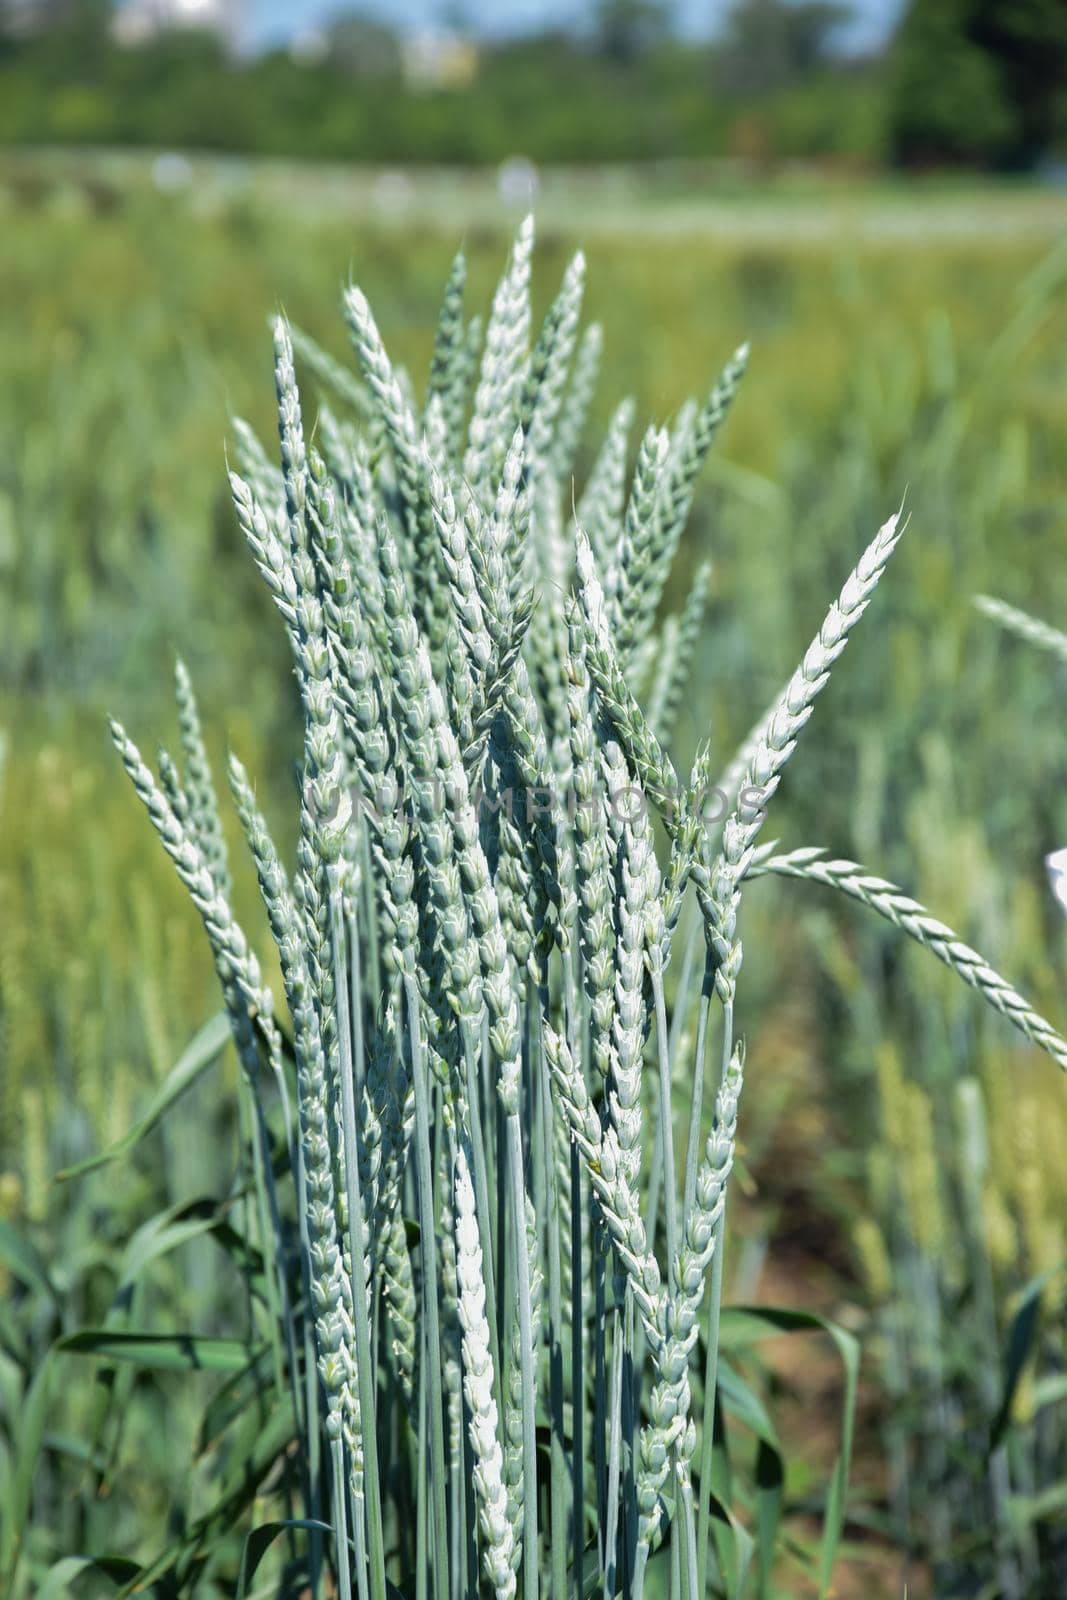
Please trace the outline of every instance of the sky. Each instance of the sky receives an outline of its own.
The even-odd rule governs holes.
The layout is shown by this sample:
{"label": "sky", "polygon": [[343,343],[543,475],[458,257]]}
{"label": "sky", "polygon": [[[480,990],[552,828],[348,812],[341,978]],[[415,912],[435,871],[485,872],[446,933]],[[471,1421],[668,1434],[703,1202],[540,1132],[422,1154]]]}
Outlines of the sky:
{"label": "sky", "polygon": [[[362,0],[359,4],[338,0],[243,0],[241,7],[244,37],[253,49],[283,42],[315,27],[340,10],[358,10],[377,15],[399,27],[437,26],[459,13],[478,31],[497,33],[521,32],[552,25],[577,26],[590,8],[570,0],[458,0],[379,0]],[[904,0],[850,0],[857,20],[846,38],[856,48],[880,42],[889,33]],[[691,34],[709,33],[730,8],[731,0],[674,0],[673,10],[681,28]]]}

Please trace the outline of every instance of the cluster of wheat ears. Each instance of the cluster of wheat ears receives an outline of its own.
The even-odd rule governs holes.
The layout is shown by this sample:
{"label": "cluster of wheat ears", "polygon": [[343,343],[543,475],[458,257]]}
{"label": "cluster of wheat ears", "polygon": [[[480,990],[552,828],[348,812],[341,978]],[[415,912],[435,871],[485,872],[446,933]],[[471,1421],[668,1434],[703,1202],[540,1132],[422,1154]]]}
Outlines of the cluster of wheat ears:
{"label": "cluster of wheat ears", "polygon": [[[683,611],[662,621],[660,603],[704,461],[744,374],[746,350],[736,352],[702,404],[683,407],[671,429],[649,428],[627,468],[631,404],[618,407],[580,496],[571,474],[598,367],[600,328],[579,329],[585,262],[576,255],[538,332],[531,327],[531,223],[520,228],[483,332],[464,312],[464,261],[457,257],[444,298],[424,405],[391,362],[363,293],[343,297],[359,378],[279,319],[273,332],[281,466],[238,421],[230,481],[237,520],[288,631],[305,715],[295,865],[283,867],[245,770],[234,756],[228,778],[279,954],[292,1035],[281,1028],[252,943],[235,918],[219,811],[188,675],[177,672],[182,768],[163,751],[154,775],[121,725],[112,730],[125,767],[207,928],[237,1051],[258,1111],[257,1177],[267,1236],[275,1241],[270,1306],[302,1449],[315,1590],[330,1567],[341,1594],[381,1600],[396,1583],[437,1600],[490,1586],[497,1596],[642,1595],[649,1558],[667,1541],[671,1592],[692,1600],[723,1580],[715,1528],[731,1516],[711,1493],[724,1228],[745,1061],[733,1014],[743,955],[738,916],[746,882],[766,872],[814,879],[858,899],[925,945],[1064,1066],[1067,1044],[977,955],[894,885],[813,849],[778,855],[757,843],[785,764],[902,534],[893,516],[863,553],[782,693],[721,773],[705,745],[684,777],[666,753],[709,592],[702,568]],[[295,380],[293,351],[350,408],[343,417],[322,406],[310,440]],[[730,800],[724,820],[709,824],[702,799],[714,786]],[[663,984],[676,943],[684,949],[670,1017]]]}

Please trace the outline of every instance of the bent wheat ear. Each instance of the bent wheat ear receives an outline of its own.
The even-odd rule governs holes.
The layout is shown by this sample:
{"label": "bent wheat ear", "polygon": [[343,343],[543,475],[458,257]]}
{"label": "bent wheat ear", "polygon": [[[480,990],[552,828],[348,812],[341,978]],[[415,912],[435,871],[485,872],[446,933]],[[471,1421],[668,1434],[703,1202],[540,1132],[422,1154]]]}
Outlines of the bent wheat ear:
{"label": "bent wheat ear", "polygon": [[1018,992],[950,929],[898,886],[865,870],[859,863],[838,859],[825,859],[821,849],[807,848],[759,860],[747,872],[749,878],[771,874],[810,880],[838,890],[870,908],[926,948],[967,983],[1034,1044],[1046,1052],[1067,1071],[1067,1042],[1045,1019],[1035,1012]]}

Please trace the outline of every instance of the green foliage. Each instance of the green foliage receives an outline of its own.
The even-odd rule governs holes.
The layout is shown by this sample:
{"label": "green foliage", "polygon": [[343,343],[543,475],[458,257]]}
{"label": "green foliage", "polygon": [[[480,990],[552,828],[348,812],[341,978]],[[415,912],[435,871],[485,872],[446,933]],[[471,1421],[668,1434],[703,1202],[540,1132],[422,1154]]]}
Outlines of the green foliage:
{"label": "green foliage", "polygon": [[911,0],[893,47],[891,126],[894,151],[902,161],[920,165],[950,160],[1007,167],[1030,166],[1067,138],[1067,16],[1056,0]]}
{"label": "green foliage", "polygon": [[1067,24],[1060,0],[912,0],[890,45],[868,58],[841,57],[838,45],[851,8],[832,0],[737,0],[713,38],[696,42],[673,34],[667,9],[653,0],[613,0],[598,7],[586,28],[472,43],[470,59],[451,77],[426,82],[409,68],[400,34],[363,14],[344,15],[327,24],[322,51],[273,50],[254,58],[234,58],[217,35],[188,26],[159,31],[131,45],[118,42],[113,8],[106,3],[57,6],[42,25],[0,21],[0,145],[141,145],[373,163],[498,164],[517,154],[543,164],[729,158],[755,163],[788,159],[1027,168],[1063,148],[1067,135]]}
{"label": "green foliage", "polygon": [[781,88],[811,76],[827,65],[835,31],[851,17],[851,7],[836,0],[801,0],[801,4],[773,0],[738,0],[727,15],[724,39],[717,64],[721,82],[736,91],[759,92]]}
{"label": "green foliage", "polygon": [[[615,1],[596,12],[590,36],[560,31],[476,44],[472,80],[426,84],[406,76],[400,36],[360,15],[331,22],[323,55],[273,50],[255,59],[230,59],[217,37],[185,27],[161,32],[126,48],[109,31],[109,7],[72,7],[49,27],[0,33],[0,144],[143,145],[348,161],[497,164],[517,153],[540,163],[679,159],[740,154],[752,86],[762,89],[761,113],[776,121],[776,100],[816,76],[822,114],[802,144],[781,154],[880,158],[882,90],[877,74],[863,75],[864,106],[857,110],[852,67],[838,66],[822,47],[836,7],[769,0],[741,10],[736,43],[722,50],[672,37],[663,7],[646,0]],[[738,47],[748,66],[737,71]]]}
{"label": "green foliage", "polygon": [[662,0],[596,0],[595,15],[596,45],[605,55],[625,63],[633,61],[664,41],[669,29],[669,10]]}

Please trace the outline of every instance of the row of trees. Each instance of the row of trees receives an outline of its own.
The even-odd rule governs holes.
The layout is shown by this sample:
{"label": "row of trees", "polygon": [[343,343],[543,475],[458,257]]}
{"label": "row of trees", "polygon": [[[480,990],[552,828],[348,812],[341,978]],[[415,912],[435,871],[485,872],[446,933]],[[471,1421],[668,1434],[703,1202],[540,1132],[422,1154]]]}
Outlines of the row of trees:
{"label": "row of trees", "polygon": [[840,0],[737,0],[716,38],[698,43],[676,37],[665,0],[599,0],[583,30],[481,44],[474,73],[412,82],[399,37],[385,25],[355,13],[341,14],[310,49],[236,57],[223,31],[148,28],[132,45],[108,0],[0,0],[0,142],[141,143],[372,161],[496,162],[520,147],[537,161],[598,161],[739,154],[755,158],[791,156],[927,165],[950,162],[1022,168],[1067,148],[1067,0],[910,0],[893,39],[866,59],[844,53],[851,7]]}
{"label": "row of trees", "polygon": [[958,160],[1011,167],[1030,166],[1045,156],[1067,151],[1067,0],[912,0],[906,11],[892,50],[891,128],[896,155],[911,161]]}

